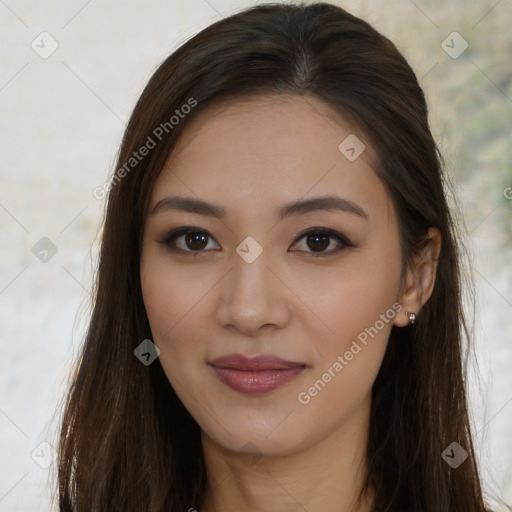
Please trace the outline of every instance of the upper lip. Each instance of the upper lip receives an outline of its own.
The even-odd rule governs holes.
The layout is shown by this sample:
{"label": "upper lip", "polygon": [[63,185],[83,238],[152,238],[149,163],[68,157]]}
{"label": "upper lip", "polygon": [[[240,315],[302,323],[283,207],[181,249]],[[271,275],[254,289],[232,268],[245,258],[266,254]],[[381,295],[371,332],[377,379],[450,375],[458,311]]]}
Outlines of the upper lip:
{"label": "upper lip", "polygon": [[217,358],[209,362],[209,364],[220,368],[223,368],[249,371],[266,370],[277,370],[294,368],[299,367],[307,367],[305,363],[286,360],[269,354],[265,354],[253,357],[247,357],[241,354],[232,354],[227,356]]}

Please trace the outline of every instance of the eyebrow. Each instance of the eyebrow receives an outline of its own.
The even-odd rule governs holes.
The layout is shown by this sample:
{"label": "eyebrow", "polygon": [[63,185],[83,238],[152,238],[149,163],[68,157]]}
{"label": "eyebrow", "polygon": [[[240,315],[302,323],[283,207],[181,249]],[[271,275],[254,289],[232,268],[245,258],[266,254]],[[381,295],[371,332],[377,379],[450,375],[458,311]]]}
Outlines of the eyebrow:
{"label": "eyebrow", "polygon": [[[283,206],[277,211],[277,219],[282,220],[289,217],[305,214],[317,211],[340,211],[356,215],[368,221],[368,215],[359,205],[347,199],[332,195],[328,195],[301,200],[294,201]],[[197,198],[178,196],[169,196],[158,201],[151,212],[151,215],[166,211],[183,211],[221,219],[226,217],[226,210],[219,206]]]}

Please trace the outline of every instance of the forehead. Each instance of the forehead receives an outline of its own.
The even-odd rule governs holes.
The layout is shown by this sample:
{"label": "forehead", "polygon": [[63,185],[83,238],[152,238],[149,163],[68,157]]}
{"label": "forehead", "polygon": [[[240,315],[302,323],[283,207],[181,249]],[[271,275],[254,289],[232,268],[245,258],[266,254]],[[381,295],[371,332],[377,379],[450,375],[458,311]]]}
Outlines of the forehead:
{"label": "forehead", "polygon": [[[270,204],[287,202],[309,194],[315,195],[339,192],[369,204],[369,210],[380,204],[387,205],[387,195],[382,184],[372,169],[372,149],[362,133],[355,127],[348,124],[338,112],[321,100],[310,96],[280,96],[263,96],[218,102],[206,107],[186,125],[155,186],[152,201],[152,205],[169,193],[185,193],[204,198],[213,196],[226,203],[237,204],[245,209]],[[347,144],[357,151],[355,159],[346,157]]]}
{"label": "forehead", "polygon": [[[213,148],[218,154],[222,151],[233,154],[239,146],[246,152],[263,145],[268,152],[278,147],[282,148],[277,154],[269,153],[273,156],[284,156],[286,148],[291,149],[297,156],[305,156],[300,153],[315,154],[321,152],[326,152],[339,156],[339,143],[348,136],[357,136],[361,141],[366,138],[356,126],[351,126],[340,113],[319,98],[309,95],[283,95],[263,95],[217,101],[203,109],[185,127],[169,159],[168,164],[181,160],[180,153],[197,153],[199,146],[202,153]],[[362,160],[371,165],[372,149],[366,142],[366,150],[361,156]],[[301,152],[297,143],[311,141]],[[224,144],[215,146],[220,139]],[[193,146],[192,150],[186,151],[189,145]],[[187,154],[187,160],[192,156]]]}

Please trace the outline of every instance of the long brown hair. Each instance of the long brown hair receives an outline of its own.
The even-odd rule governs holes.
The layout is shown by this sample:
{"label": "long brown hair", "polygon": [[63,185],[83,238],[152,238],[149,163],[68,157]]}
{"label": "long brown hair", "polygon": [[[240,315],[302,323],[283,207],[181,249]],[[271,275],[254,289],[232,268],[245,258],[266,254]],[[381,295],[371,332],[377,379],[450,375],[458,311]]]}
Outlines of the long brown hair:
{"label": "long brown hair", "polygon": [[[61,511],[157,511],[176,512],[202,507],[207,481],[201,446],[200,428],[176,396],[158,360],[146,367],[134,355],[134,350],[143,340],[152,338],[142,298],[139,271],[143,229],[152,188],[182,130],[205,106],[221,99],[273,94],[312,96],[323,100],[365,134],[377,156],[374,169],[387,188],[398,215],[404,267],[420,248],[428,227],[436,227],[443,236],[435,288],[413,327],[393,328],[384,359],[374,384],[367,452],[368,477],[364,488],[375,488],[375,511],[483,512],[485,508],[468,415],[465,378],[464,339],[469,340],[462,304],[461,269],[456,227],[447,204],[442,160],[427,121],[427,104],[414,73],[395,45],[364,21],[329,3],[259,5],[218,21],[188,40],[158,67],[138,100],[124,135],[108,197],[91,320],[66,402],[60,439],[58,465],[59,502]],[[468,459],[454,469],[440,455],[454,441],[468,453]],[[143,145],[149,149],[143,157],[132,160]]]}

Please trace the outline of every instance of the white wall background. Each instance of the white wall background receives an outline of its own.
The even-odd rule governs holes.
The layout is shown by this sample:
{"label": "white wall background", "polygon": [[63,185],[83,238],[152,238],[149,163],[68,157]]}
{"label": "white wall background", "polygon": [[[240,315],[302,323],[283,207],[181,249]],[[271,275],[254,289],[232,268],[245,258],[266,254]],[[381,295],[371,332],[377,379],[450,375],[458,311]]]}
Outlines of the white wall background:
{"label": "white wall background", "polygon": [[[104,183],[112,167],[124,127],[137,98],[156,66],[181,42],[215,20],[257,2],[246,0],[91,1],[30,1],[0,0],[0,236],[0,512],[50,511],[51,449],[44,441],[54,445],[59,416],[57,408],[67,386],[70,366],[79,346],[87,319],[91,273],[96,257],[103,204],[92,196],[92,189]],[[476,437],[487,489],[512,504],[512,283],[511,202],[503,191],[512,185],[512,153],[510,142],[512,119],[511,51],[512,0],[446,3],[441,0],[337,1],[339,5],[369,21],[402,49],[418,74],[431,106],[432,124],[458,186],[462,209],[471,237],[479,305],[476,320],[476,339],[481,381],[470,375]],[[470,45],[464,57],[452,59],[440,45],[451,32],[458,31]],[[58,250],[45,264],[32,253],[33,246],[43,237],[48,237]]]}

